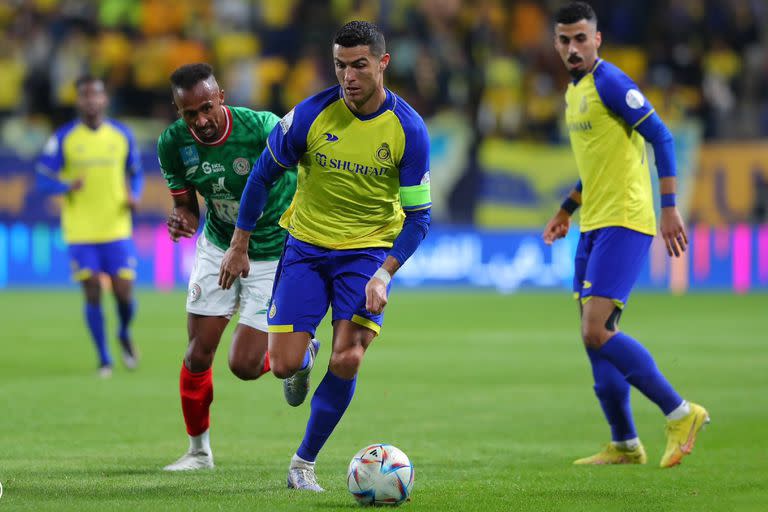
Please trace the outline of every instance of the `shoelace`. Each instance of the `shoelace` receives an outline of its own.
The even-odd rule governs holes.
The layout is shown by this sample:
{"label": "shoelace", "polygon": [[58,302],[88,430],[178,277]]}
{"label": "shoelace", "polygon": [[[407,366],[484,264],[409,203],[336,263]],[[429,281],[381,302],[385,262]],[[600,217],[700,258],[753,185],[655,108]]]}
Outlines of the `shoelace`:
{"label": "shoelace", "polygon": [[295,468],[294,471],[297,471],[301,481],[302,479],[304,484],[308,484],[314,486],[320,486],[317,482],[316,477],[314,471],[309,469],[303,468]]}

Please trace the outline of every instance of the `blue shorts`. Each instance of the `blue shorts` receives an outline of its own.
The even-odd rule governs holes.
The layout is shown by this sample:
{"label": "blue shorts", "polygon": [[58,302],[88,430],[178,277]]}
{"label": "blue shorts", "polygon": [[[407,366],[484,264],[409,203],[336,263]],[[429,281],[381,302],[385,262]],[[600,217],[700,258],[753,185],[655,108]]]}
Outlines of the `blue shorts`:
{"label": "blue shorts", "polygon": [[77,281],[83,281],[100,273],[104,273],[114,277],[130,280],[135,279],[136,257],[132,239],[126,239],[105,243],[83,244],[70,244],[68,249],[73,271],[73,278]]}
{"label": "blue shorts", "polygon": [[648,253],[653,237],[627,228],[619,227],[607,227],[581,233],[576,253],[573,287],[575,297],[584,301],[590,296],[610,298],[616,301],[618,306],[623,308],[642,269]]}
{"label": "blue shorts", "polygon": [[383,314],[371,314],[365,308],[365,285],[386,259],[387,249],[375,248],[336,250],[323,248],[299,240],[289,235],[286,240],[283,252],[276,273],[268,316],[269,332],[281,333],[290,332],[307,332],[314,336],[317,327],[325,316],[330,305],[332,309],[332,320],[348,320],[371,329],[378,334],[383,321]]}

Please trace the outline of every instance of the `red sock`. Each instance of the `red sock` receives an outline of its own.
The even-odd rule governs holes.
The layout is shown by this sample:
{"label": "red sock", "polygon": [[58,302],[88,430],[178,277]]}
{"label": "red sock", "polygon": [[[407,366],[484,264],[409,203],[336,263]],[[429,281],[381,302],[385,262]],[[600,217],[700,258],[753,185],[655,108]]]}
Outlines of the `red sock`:
{"label": "red sock", "polygon": [[264,364],[262,369],[261,371],[261,375],[270,372],[271,368],[270,365],[269,352],[266,352],[264,360]]}
{"label": "red sock", "polygon": [[209,422],[210,418],[209,411],[213,398],[212,368],[210,368],[202,372],[194,373],[188,370],[183,362],[180,377],[180,389],[182,408],[187,431],[190,436],[196,436],[201,434],[209,428]]}

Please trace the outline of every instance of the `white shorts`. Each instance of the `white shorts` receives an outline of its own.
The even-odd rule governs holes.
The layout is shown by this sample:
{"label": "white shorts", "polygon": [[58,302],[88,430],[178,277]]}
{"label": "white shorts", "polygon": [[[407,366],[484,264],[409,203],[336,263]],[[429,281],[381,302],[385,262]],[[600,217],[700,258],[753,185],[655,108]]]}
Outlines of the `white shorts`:
{"label": "white shorts", "polygon": [[230,289],[224,290],[218,284],[220,266],[225,252],[208,241],[203,234],[197,240],[195,259],[189,282],[186,309],[188,313],[206,316],[223,316],[229,318],[239,309],[239,322],[264,332],[268,332],[267,315],[278,261],[250,261],[250,271],[248,277],[236,279]]}

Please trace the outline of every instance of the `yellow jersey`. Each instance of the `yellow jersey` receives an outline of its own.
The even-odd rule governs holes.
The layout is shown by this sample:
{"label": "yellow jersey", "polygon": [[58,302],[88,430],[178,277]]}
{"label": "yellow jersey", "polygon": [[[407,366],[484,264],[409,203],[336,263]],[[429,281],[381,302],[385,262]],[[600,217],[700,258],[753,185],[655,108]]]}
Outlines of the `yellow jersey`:
{"label": "yellow jersey", "polygon": [[63,237],[67,243],[102,243],[130,238],[132,234],[131,212],[128,206],[129,196],[137,197],[140,193],[142,173],[139,154],[132,134],[124,125],[112,120],[105,120],[95,130],[77,120],[62,127],[49,139],[37,164],[37,171],[48,179],[67,184],[81,178],[83,185],[79,190],[69,190],[66,184],[56,192],[65,192],[61,214],[61,222]]}
{"label": "yellow jersey", "polygon": [[655,111],[631,79],[615,66],[599,58],[591,71],[569,85],[566,94],[566,124],[583,187],[580,220],[582,232],[610,226],[620,226],[654,236],[656,231],[650,172],[644,139],[635,129]]}
{"label": "yellow jersey", "polygon": [[300,103],[284,117],[271,133],[267,143],[272,158],[283,167],[298,165],[297,191],[289,208],[282,216],[280,224],[299,240],[329,249],[352,249],[374,247],[390,248],[402,227],[405,212],[431,208],[429,181],[429,140],[426,126],[420,116],[401,98],[387,89],[385,101],[377,112],[363,116],[352,112],[344,102],[341,86],[334,86]]}

